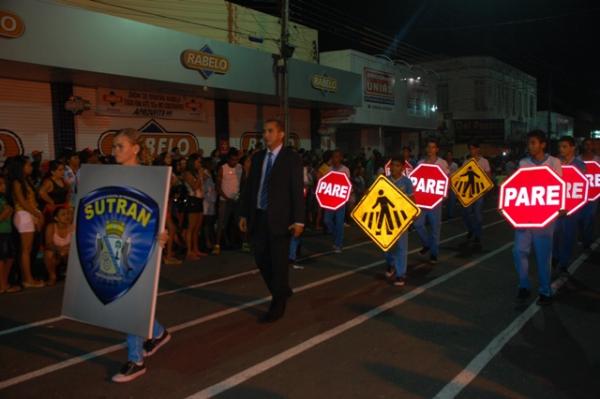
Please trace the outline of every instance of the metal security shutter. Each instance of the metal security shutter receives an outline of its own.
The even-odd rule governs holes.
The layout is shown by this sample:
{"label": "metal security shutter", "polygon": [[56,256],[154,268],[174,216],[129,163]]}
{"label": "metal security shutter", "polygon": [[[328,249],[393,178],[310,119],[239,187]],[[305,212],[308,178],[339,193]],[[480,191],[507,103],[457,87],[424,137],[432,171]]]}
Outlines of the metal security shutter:
{"label": "metal security shutter", "polygon": [[43,151],[43,159],[54,159],[52,108],[50,83],[44,83],[28,81],[7,79],[0,79],[0,129],[5,129],[14,133],[21,139],[26,156],[34,150]]}

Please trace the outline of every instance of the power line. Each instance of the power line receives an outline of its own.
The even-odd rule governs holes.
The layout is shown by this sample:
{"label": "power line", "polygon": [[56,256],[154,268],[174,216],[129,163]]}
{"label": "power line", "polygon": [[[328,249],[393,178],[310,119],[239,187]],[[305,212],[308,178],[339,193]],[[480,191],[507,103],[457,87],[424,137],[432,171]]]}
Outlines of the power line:
{"label": "power line", "polygon": [[[155,13],[121,5],[108,2],[100,0],[91,0],[92,2],[100,4],[130,11],[136,12],[143,15],[147,15],[167,20],[175,21],[203,27],[227,32],[232,32],[241,35],[245,36],[249,36],[255,34],[252,32],[247,32],[236,30],[232,30],[216,26],[188,20],[176,17],[171,17]],[[277,38],[263,37],[263,40],[269,40],[279,44],[279,39]]]}
{"label": "power line", "polygon": [[[297,5],[293,7],[293,15],[295,20],[307,25],[312,25],[321,31],[325,31],[342,38],[350,39],[366,47],[379,51],[385,51],[393,41],[393,37],[385,35],[370,28],[368,33],[363,29],[353,27],[362,25],[350,20],[340,22],[341,18],[345,17],[343,14],[332,16],[322,12],[324,10],[316,11],[310,8],[305,8]],[[412,48],[407,48],[401,43],[394,43],[393,49],[395,58],[408,58],[413,62],[421,62],[435,58],[440,58]],[[302,4],[308,4],[301,1]]]}
{"label": "power line", "polygon": [[419,29],[419,31],[457,31],[461,30],[486,29],[498,27],[516,25],[536,23],[565,18],[576,16],[587,17],[595,17],[595,14],[600,13],[600,7],[587,10],[574,12],[542,17],[536,18],[531,18],[492,23],[452,27]]}
{"label": "power line", "polygon": [[[392,43],[396,50],[408,52],[412,57],[433,58],[440,58],[429,52],[406,43],[397,41],[393,36],[383,33],[367,25],[359,19],[333,7],[323,2],[314,3],[303,0],[298,0],[299,4],[295,6],[296,9],[311,13],[313,20],[306,18],[303,19],[309,24],[316,19],[325,25],[334,24],[341,25],[340,19],[346,23],[342,26],[342,30],[352,30],[369,39],[369,40],[379,42],[382,47],[379,49],[384,50]],[[353,28],[355,26],[361,27],[359,29]],[[300,17],[303,15],[296,14]]]}

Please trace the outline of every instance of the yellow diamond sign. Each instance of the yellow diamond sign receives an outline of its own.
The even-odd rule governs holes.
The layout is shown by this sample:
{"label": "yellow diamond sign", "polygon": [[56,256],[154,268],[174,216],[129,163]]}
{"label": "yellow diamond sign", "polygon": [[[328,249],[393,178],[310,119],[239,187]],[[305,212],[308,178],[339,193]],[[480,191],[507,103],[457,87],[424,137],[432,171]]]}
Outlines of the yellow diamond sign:
{"label": "yellow diamond sign", "polygon": [[407,230],[414,220],[420,213],[420,209],[411,201],[409,197],[398,188],[389,179],[382,175],[380,175],[371,186],[353,210],[351,215],[353,219],[362,230],[384,251],[389,250],[403,233]]}
{"label": "yellow diamond sign", "polygon": [[490,177],[481,168],[473,157],[454,173],[450,178],[452,188],[463,207],[468,207],[480,198],[494,187],[494,184]]}

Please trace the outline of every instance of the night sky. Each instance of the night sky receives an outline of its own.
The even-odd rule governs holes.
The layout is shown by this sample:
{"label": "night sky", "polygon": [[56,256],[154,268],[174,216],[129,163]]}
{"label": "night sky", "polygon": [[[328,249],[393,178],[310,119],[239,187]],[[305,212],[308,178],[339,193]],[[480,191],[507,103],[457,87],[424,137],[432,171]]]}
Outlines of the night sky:
{"label": "night sky", "polygon": [[[321,51],[352,48],[372,54],[387,53],[393,58],[403,58],[412,63],[421,60],[468,55],[490,55],[521,69],[538,79],[538,109],[547,109],[551,97],[552,110],[576,117],[576,135],[588,135],[591,128],[600,128],[600,73],[596,60],[599,49],[600,1],[536,0],[378,0],[366,2],[335,0],[291,0],[291,19],[319,30],[319,45]],[[241,4],[273,14],[279,13],[278,6],[268,1],[235,1]],[[400,48],[393,43],[402,43]]]}

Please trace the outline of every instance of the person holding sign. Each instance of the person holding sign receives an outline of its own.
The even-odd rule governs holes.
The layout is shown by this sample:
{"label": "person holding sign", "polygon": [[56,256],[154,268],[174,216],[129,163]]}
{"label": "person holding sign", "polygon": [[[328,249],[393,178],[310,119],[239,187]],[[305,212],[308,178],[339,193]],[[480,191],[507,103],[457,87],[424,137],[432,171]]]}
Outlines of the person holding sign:
{"label": "person holding sign", "polygon": [[[328,230],[332,235],[334,242],[333,249],[335,253],[341,253],[342,249],[344,234],[344,222],[346,211],[346,207],[345,205],[334,211],[330,210],[324,210],[324,222]],[[331,164],[331,170],[341,172],[346,174],[349,179],[350,177],[350,171],[346,166],[342,164],[343,156],[341,150],[337,149],[332,153]]]}
{"label": "person holding sign", "polygon": [[[441,202],[432,209],[422,209],[421,215],[416,219],[414,226],[421,241],[423,246],[419,253],[424,255],[430,252],[430,259],[431,263],[437,263],[438,258],[441,227],[442,206]],[[447,176],[449,173],[449,167],[447,162],[442,158],[438,157],[439,149],[438,141],[434,138],[428,138],[426,144],[426,157],[420,160],[419,164],[427,164],[438,165]],[[429,223],[431,232],[425,227],[425,223]]]}
{"label": "person holding sign", "polygon": [[[119,372],[112,377],[112,382],[122,383],[131,381],[146,373],[146,368],[144,362],[144,357],[148,357],[154,354],[157,350],[171,340],[171,334],[156,320],[154,322],[152,338],[144,340],[143,337],[130,334],[127,337],[127,342],[128,360],[122,367]],[[143,145],[141,139],[141,135],[137,130],[128,128],[121,130],[115,134],[113,141],[113,151],[117,163],[123,166],[139,166],[143,157]],[[158,237],[159,245],[163,248],[167,240],[167,234],[164,232]]]}
{"label": "person holding sign", "polygon": [[[481,250],[482,220],[483,222],[482,211],[484,201],[484,197],[482,197],[469,206],[463,209],[462,215],[464,223],[468,230],[467,237],[468,242],[472,239],[476,250]],[[473,141],[468,144],[468,147],[470,158],[474,159],[482,170],[491,177],[491,170],[489,162],[486,158],[482,157],[480,151],[480,146],[478,142]],[[465,186],[465,190],[468,188],[473,190],[475,185],[473,180],[469,187]],[[463,163],[465,164],[470,160],[468,159]]]}
{"label": "person holding sign", "polygon": [[[577,222],[581,213],[581,209],[570,215],[561,215],[556,222],[556,227],[554,239],[554,247],[555,259],[559,267],[559,273],[565,277],[569,277],[568,268],[577,236]],[[576,148],[575,140],[570,136],[562,136],[559,141],[559,150],[561,165],[566,166],[566,165],[573,166],[583,173],[585,173],[586,167],[584,162],[576,158],[575,154]]]}
{"label": "person holding sign", "polygon": [[[395,269],[395,276],[393,282],[393,286],[401,287],[406,284],[407,255],[408,253],[408,232],[404,232],[395,244],[395,248],[391,249],[385,253],[385,259],[388,265],[388,270],[386,274],[387,278],[393,278]],[[391,161],[391,175],[389,178],[398,188],[408,196],[412,198],[413,194],[413,188],[412,181],[408,177],[404,175],[404,171],[405,161],[403,157],[394,157]]]}
{"label": "person holding sign", "polygon": [[[537,228],[516,228],[515,233],[515,241],[513,249],[513,256],[519,279],[519,288],[516,302],[520,305],[524,304],[531,294],[528,272],[529,268],[529,256],[532,245],[535,251],[539,283],[539,296],[537,303],[541,306],[552,304],[551,275],[551,262],[555,221],[543,227]],[[527,135],[529,156],[520,160],[519,168],[524,168],[540,166],[547,166],[560,176],[562,176],[562,169],[560,160],[546,153],[547,140],[544,132],[540,130],[533,130]]]}
{"label": "person holding sign", "polygon": [[303,233],[305,213],[305,203],[303,195],[302,159],[293,149],[283,146],[285,134],[281,121],[269,120],[265,122],[263,136],[267,149],[252,155],[252,163],[248,179],[241,196],[241,202],[239,227],[242,232],[248,231],[254,243],[255,261],[272,296],[272,301],[268,311],[259,321],[266,323],[277,321],[284,315],[287,300],[293,293],[289,284],[289,275],[288,254],[290,243],[290,230],[294,237],[298,237]]}
{"label": "person holding sign", "polygon": [[[593,201],[589,201],[582,209],[580,213],[579,225],[582,235],[582,240],[584,249],[588,249],[590,248],[594,238],[595,224],[599,200],[595,200]],[[577,158],[583,161],[595,161],[600,163],[600,157],[594,153],[593,145],[593,141],[591,138],[587,138],[582,142],[581,155]]]}

